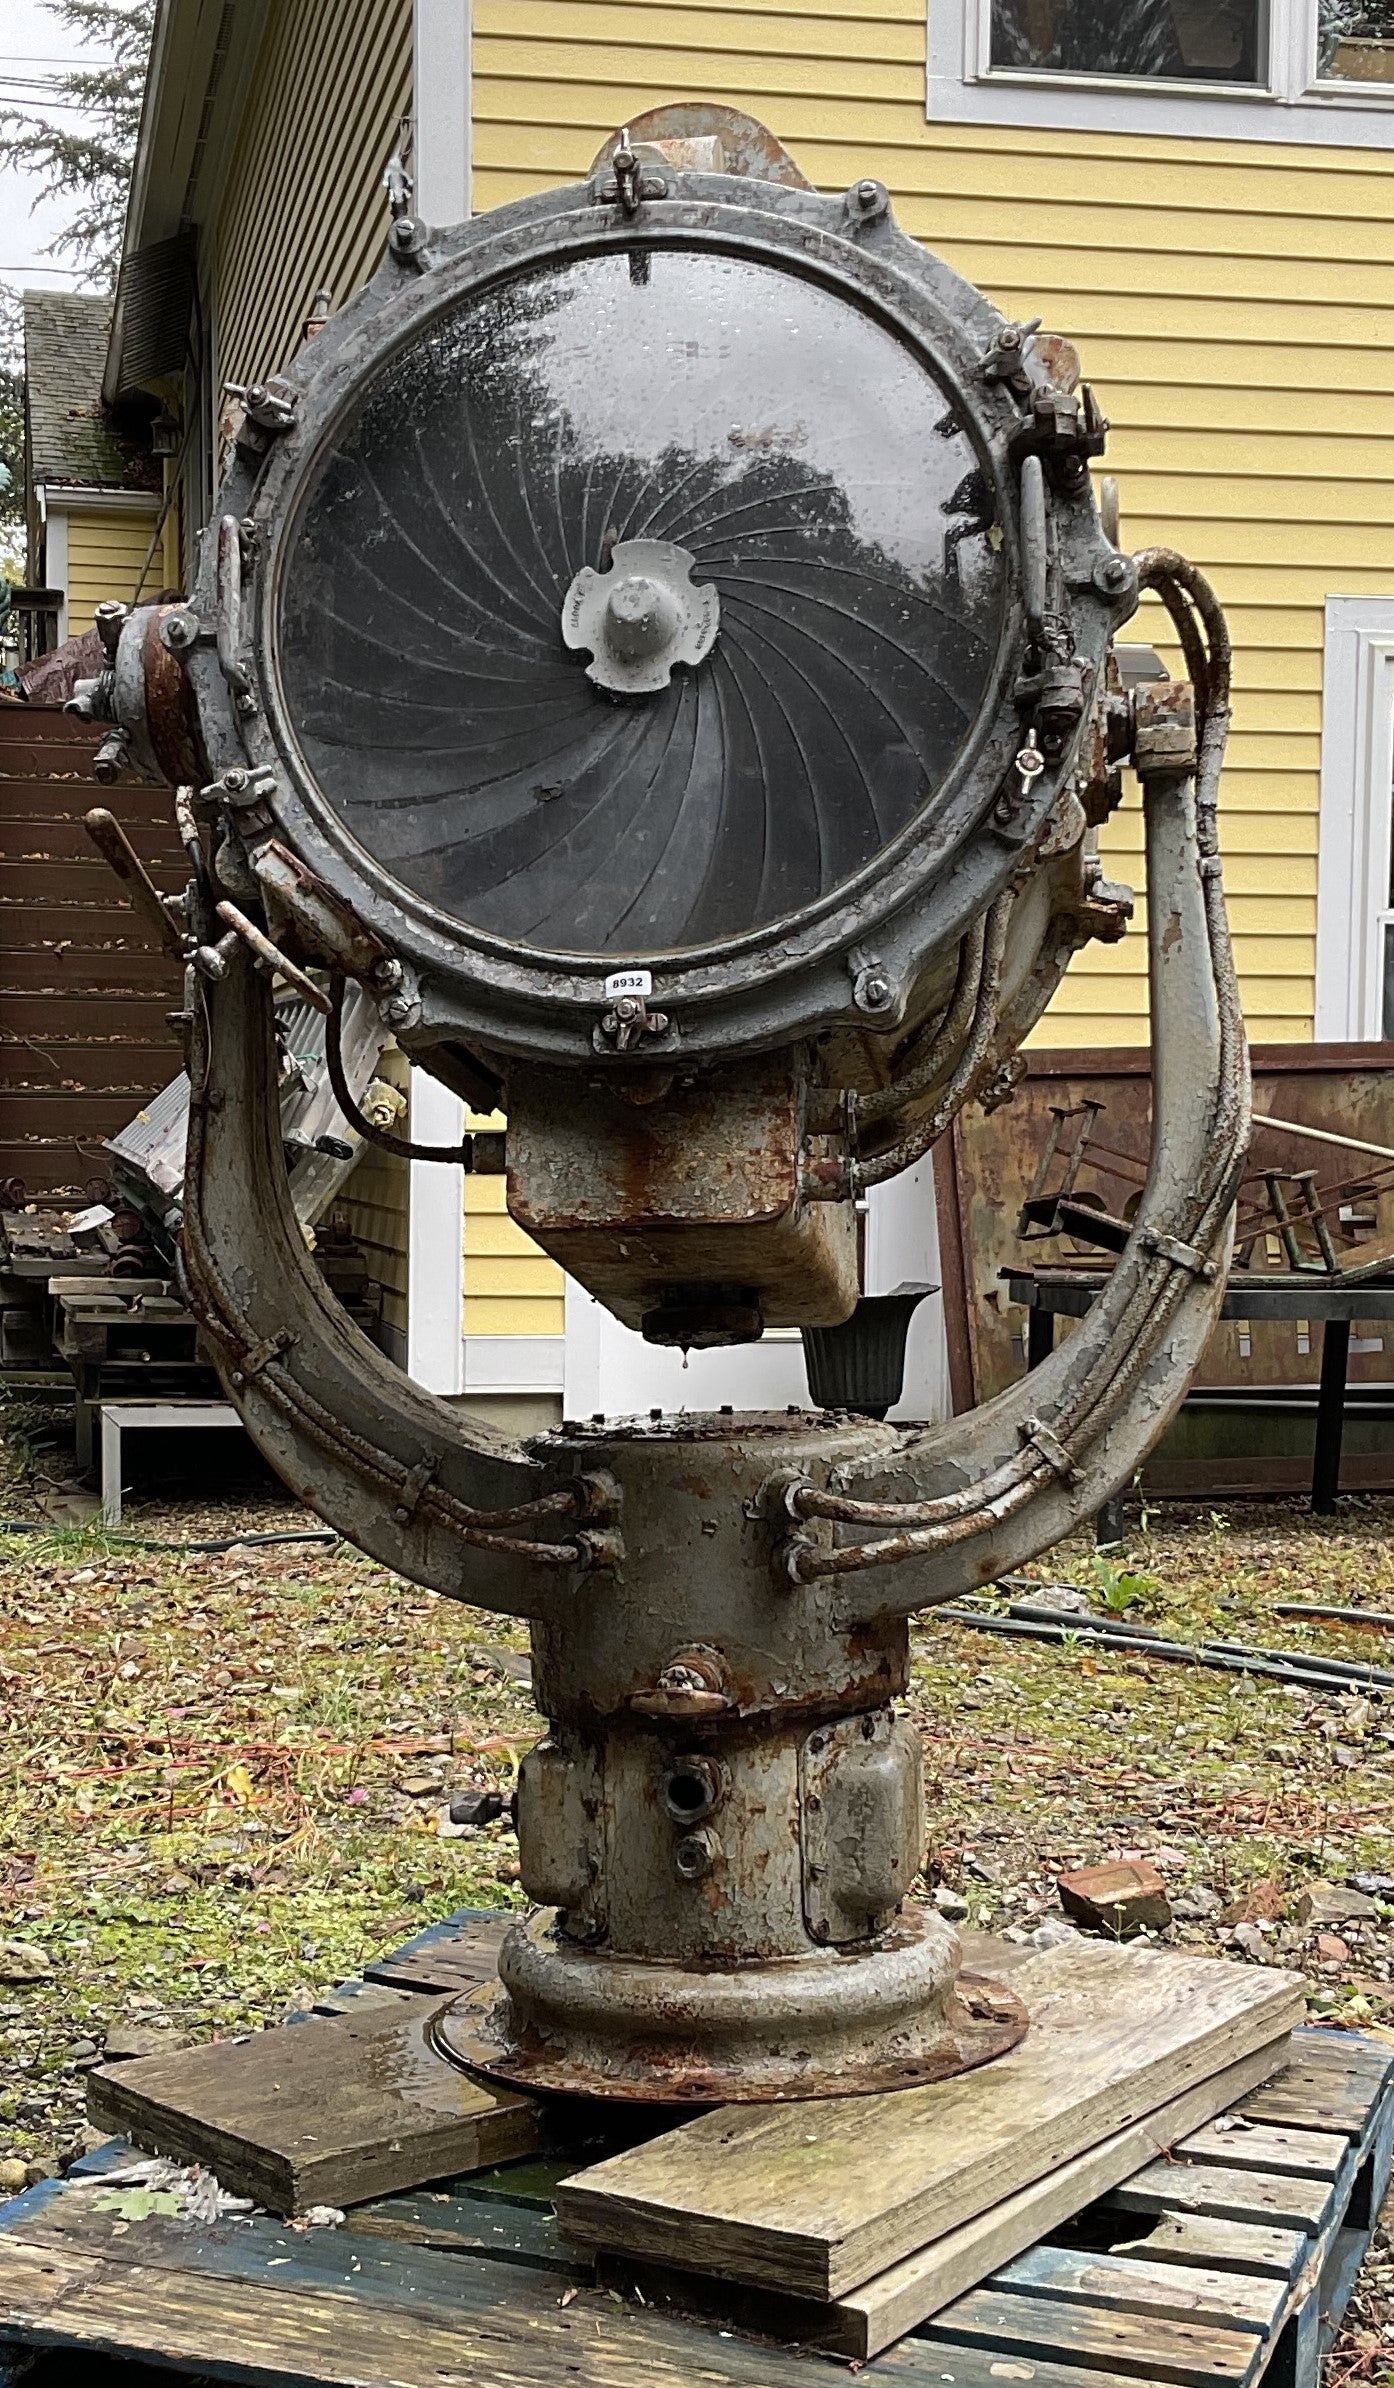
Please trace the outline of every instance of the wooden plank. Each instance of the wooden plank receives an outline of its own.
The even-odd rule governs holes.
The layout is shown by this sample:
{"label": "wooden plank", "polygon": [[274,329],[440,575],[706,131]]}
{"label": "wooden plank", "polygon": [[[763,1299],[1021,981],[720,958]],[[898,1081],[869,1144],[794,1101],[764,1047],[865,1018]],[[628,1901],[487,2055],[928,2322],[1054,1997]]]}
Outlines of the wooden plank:
{"label": "wooden plank", "polygon": [[1341,2132],[1350,2140],[1360,2140],[1368,2124],[1373,2100],[1370,2077],[1333,2077],[1328,2081],[1294,2064],[1281,2075],[1241,2103],[1235,2111],[1254,2121],[1319,2132]]}
{"label": "wooden plank", "polygon": [[516,1918],[511,1912],[462,1911],[364,1968],[364,1978],[370,1982],[421,1991],[460,1992],[494,1978],[501,1941]]}
{"label": "wooden plank", "polygon": [[[278,2234],[275,2224],[256,2220],[193,2230],[157,2215],[121,2228],[119,2216],[101,2213],[91,2195],[61,2183],[39,2216],[7,2229],[0,2210],[0,2339],[213,2375],[230,2388],[825,2388],[828,2373],[823,2359],[661,2314],[632,2310],[583,2287],[563,2305],[556,2273],[375,2242],[354,2230]],[[946,2368],[942,2352],[908,2343],[885,2357],[886,2388],[938,2388]],[[1053,2375],[1043,2366],[1036,2388],[1111,2388],[1098,2373]],[[66,2224],[62,2212],[86,2194],[87,2204]]]}
{"label": "wooden plank", "polygon": [[[518,2319],[499,2309],[484,2317],[403,2312],[353,2293],[261,2287],[250,2297],[244,2283],[195,2272],[157,2274],[109,2261],[91,2279],[64,2285],[44,2312],[43,2343],[49,2347],[183,2368],[203,2376],[213,2360],[219,2380],[247,2388],[363,2388],[363,2382],[390,2382],[394,2388],[553,2388],[562,2375],[576,2388],[612,2388],[633,2377],[633,2331],[626,2314],[557,2309],[555,2283],[551,2285],[550,2310]],[[733,2341],[720,2347],[650,2344],[657,2332],[683,2330],[683,2325],[656,2321],[645,2335],[643,2379],[654,2388],[689,2388],[699,2358],[704,2384],[719,2388],[764,2388],[775,2367],[768,2352]],[[0,2243],[0,2329],[6,2327],[18,2295],[26,2303],[38,2268],[31,2252]]]}
{"label": "wooden plank", "polygon": [[1265,2275],[1292,2284],[1309,2254],[1309,2241],[1302,2231],[1232,2221],[1213,2216],[1182,2212],[1161,2214],[1151,2229],[1136,2230],[1136,2218],[1119,2216],[1119,2235],[1109,2241],[1110,2252],[1142,2256],[1151,2262],[1198,2266],[1213,2271]]}
{"label": "wooden plank", "polygon": [[1370,2231],[1346,2228],[1334,2232],[1316,2295],[1318,2314],[1317,2355],[1327,2354],[1336,2337],[1370,2241]]}
{"label": "wooden plank", "polygon": [[417,2247],[491,2256],[502,2261],[521,2262],[575,2280],[593,2278],[595,2261],[563,2243],[550,2210],[543,2212],[520,2202],[478,2196],[452,2184],[439,2188],[412,2191],[355,2209],[352,2220],[356,2232]]}
{"label": "wooden plank", "polygon": [[1294,2053],[1314,2063],[1325,2062],[1343,2072],[1366,2068],[1387,2080],[1394,2072],[1394,2051],[1388,2043],[1359,2030],[1344,2030],[1321,2024],[1309,2024],[1294,2035]]}
{"label": "wooden plank", "polygon": [[[350,2013],[365,2013],[373,2009],[401,2011],[411,2000],[411,1992],[352,1978],[327,1991],[317,1999],[311,2013],[326,2016],[340,2016]],[[287,2020],[305,2020],[299,2017]]]}
{"label": "wooden plank", "polygon": [[1287,2301],[1287,2283],[1268,2276],[1249,2276],[1172,2263],[1157,2263],[1144,2257],[1073,2250],[1044,2245],[1032,2248],[995,2273],[989,2287],[1019,2294],[1145,2315],[1156,2313],[1224,2329],[1248,2329],[1262,2339],[1271,2338]]}
{"label": "wooden plank", "polygon": [[1208,2123],[1174,2144],[1172,2152],[1181,2159],[1334,2182],[1350,2161],[1350,2143],[1346,2134],[1257,2124],[1248,2129],[1226,2128],[1229,2116]]}
{"label": "wooden plank", "polygon": [[1314,2237],[1325,2227],[1336,2207],[1336,2190],[1330,2185],[1287,2176],[1250,2173],[1238,2168],[1203,2165],[1192,2166],[1164,2161],[1150,2165],[1114,2193],[1112,2202],[1124,2210],[1142,2212],[1186,2212],[1298,2230]]}
{"label": "wooden plank", "polygon": [[[835,2303],[831,2309],[840,2319],[834,2334],[820,2331],[819,2342],[861,2361],[869,2358],[1031,2246],[1140,2169],[1196,2125],[1206,2109],[1222,2110],[1266,2068],[1281,2063],[1287,2042],[1280,2040],[1108,2139],[913,2254]],[[1305,2240],[1294,2238],[1293,2248],[1305,2249]]]}
{"label": "wooden plank", "polygon": [[844,2295],[905,2256],[1011,2196],[1188,2088],[1286,2035],[1302,2009],[1303,1989],[1298,1977],[1170,1952],[1081,1941],[1041,1954],[1013,1978],[1033,2017],[1025,2042],[994,2064],[956,2079],[885,2095],[772,2108],[723,2109],[574,2176],[558,2192],[558,2218],[567,2237],[826,2300]]}
{"label": "wooden plank", "polygon": [[929,2346],[942,2350],[965,2344],[991,2351],[996,2358],[1044,2359],[1107,2367],[1119,2375],[1172,2384],[1170,2388],[1242,2388],[1256,2376],[1264,2356],[1264,2342],[1250,2330],[1211,2326],[1153,2311],[1140,2315],[1092,2306],[1052,2305],[1035,2296],[1018,2295],[989,2284],[960,2299],[918,2334]]}
{"label": "wooden plank", "polygon": [[88,2112],[94,2122],[158,2152],[211,2165],[225,2186],[285,2215],[320,2204],[342,2207],[529,2152],[539,2143],[539,2111],[529,2099],[473,2080],[438,2056],[427,2041],[427,2026],[444,2001],[423,1993],[406,2010],[373,2006],[188,2050],[97,2069],[88,2076]]}
{"label": "wooden plank", "polygon": [[1283,2074],[1247,2099],[1235,2110],[1256,2121],[1306,2129],[1344,2132],[1350,2140],[1362,2141],[1371,2127],[1373,2111],[1394,2083],[1394,2047],[1363,2034],[1307,2027],[1293,2034],[1293,2060]]}

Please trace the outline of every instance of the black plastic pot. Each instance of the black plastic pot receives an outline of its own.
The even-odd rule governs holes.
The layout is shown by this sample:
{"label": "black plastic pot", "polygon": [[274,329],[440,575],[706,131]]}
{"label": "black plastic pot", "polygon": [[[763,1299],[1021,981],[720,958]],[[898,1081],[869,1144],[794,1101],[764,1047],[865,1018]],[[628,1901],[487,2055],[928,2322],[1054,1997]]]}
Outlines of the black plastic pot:
{"label": "black plastic pot", "polygon": [[820,1408],[845,1410],[882,1420],[899,1401],[903,1390],[906,1343],[911,1319],[922,1300],[939,1289],[935,1285],[905,1283],[889,1294],[861,1297],[849,1318],[837,1327],[801,1329],[811,1399]]}

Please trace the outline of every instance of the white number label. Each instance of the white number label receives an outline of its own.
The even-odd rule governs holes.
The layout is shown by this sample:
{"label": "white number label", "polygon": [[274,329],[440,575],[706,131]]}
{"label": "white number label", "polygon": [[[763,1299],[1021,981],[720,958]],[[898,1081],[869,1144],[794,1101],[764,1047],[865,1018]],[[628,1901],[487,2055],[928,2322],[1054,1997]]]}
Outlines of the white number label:
{"label": "white number label", "polygon": [[607,1001],[628,996],[648,997],[652,992],[652,975],[648,970],[635,969],[609,974],[604,981],[604,995]]}

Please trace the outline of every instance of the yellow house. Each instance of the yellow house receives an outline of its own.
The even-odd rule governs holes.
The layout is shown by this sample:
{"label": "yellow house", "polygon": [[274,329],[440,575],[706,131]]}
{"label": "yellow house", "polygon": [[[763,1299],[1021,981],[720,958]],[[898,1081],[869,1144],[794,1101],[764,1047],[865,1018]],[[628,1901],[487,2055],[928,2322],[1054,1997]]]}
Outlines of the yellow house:
{"label": "yellow house", "polygon": [[[899,222],[1021,318],[1074,339],[1113,427],[1104,469],[1118,475],[1125,542],[1180,545],[1216,582],[1234,631],[1238,707],[1222,806],[1225,873],[1250,1032],[1256,1042],[1385,1034],[1394,714],[1394,0],[927,0],[586,0],[238,0],[163,0],[107,375],[109,397],[136,381],[176,395],[191,436],[181,492],[186,546],[210,506],[218,456],[218,390],[286,365],[321,289],[342,304],[379,257],[387,223],[379,186],[388,155],[414,142],[420,212],[442,222],[581,176],[614,127],[674,97],[723,101],[763,119],[817,186],[834,191],[869,173],[887,184]],[[559,1277],[503,1216],[498,1180],[471,1186],[464,1311],[470,1342],[552,1355],[509,1395],[507,1371],[465,1392],[556,1399],[570,1342]],[[1147,1033],[1144,939],[1079,956],[1044,1025],[1044,1041],[1077,1046],[1137,1042]],[[1142,838],[1134,805],[1104,833],[1113,874],[1140,885]],[[194,259],[194,304],[174,305],[162,260],[182,241]],[[1138,630],[1167,650],[1159,621]]]}
{"label": "yellow house", "polygon": [[25,374],[25,444],[30,584],[58,592],[58,640],[92,629],[96,605],[104,600],[129,601],[140,582],[151,595],[167,582],[161,466],[149,447],[147,402],[112,412],[101,401],[112,303],[99,295],[29,290],[22,301]]}
{"label": "yellow house", "polygon": [[[823,189],[871,174],[886,182],[899,221],[1020,319],[1038,316],[1076,342],[1112,425],[1106,469],[1118,474],[1127,544],[1178,544],[1213,577],[1231,617],[1239,694],[1224,797],[1225,875],[1251,1038],[1261,1041],[1381,1034],[1381,912],[1388,907],[1389,698],[1381,661],[1378,753],[1322,761],[1323,654],[1362,621],[1381,654],[1394,620],[1394,9],[1321,0],[937,0],[768,0],[744,9],[656,0],[479,0],[475,16],[475,200],[480,209],[581,173],[614,123],[674,95],[724,100],[762,117]],[[1145,950],[1133,937],[1080,955],[1049,1015],[1047,1041],[1100,1046],[1145,1036]],[[1385,864],[1368,875],[1373,917],[1355,923],[1351,888],[1331,916],[1331,951],[1318,955],[1318,855],[1340,810],[1383,808],[1367,835]],[[1139,884],[1142,840],[1135,806],[1114,820],[1103,843],[1119,875]],[[1336,997],[1350,930],[1367,945],[1365,984]],[[1338,20],[1371,38],[1337,39]],[[1333,598],[1358,604],[1332,621]]]}

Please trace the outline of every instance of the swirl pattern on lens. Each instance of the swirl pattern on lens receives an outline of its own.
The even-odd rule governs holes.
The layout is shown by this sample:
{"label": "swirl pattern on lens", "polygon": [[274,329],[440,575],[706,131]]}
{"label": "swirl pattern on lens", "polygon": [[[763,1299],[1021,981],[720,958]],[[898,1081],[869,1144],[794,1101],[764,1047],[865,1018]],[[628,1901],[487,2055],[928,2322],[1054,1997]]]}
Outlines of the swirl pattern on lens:
{"label": "swirl pattern on lens", "polygon": [[[278,632],[282,693],[308,770],[354,837],[404,884],[462,923],[537,949],[609,957],[694,950],[797,915],[853,877],[930,804],[978,717],[1000,642],[1004,578],[985,476],[938,380],[890,329],[814,280],[776,264],[694,249],[635,247],[521,273],[445,316],[381,368],[319,464],[292,532]],[[692,553],[694,581],[719,588],[720,630],[712,654],[657,695],[624,701],[596,688],[560,636],[564,596],[582,564],[603,570],[618,542],[667,539]]]}

